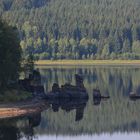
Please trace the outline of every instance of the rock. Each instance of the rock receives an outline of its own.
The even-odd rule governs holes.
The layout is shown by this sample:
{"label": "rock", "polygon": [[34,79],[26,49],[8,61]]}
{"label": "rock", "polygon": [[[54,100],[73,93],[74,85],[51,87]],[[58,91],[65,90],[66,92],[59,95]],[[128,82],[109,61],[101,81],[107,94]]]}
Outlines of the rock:
{"label": "rock", "polygon": [[25,78],[24,80],[19,80],[19,82],[18,82],[21,87],[25,90],[32,93],[33,95],[33,96],[41,98],[45,98],[46,97],[45,93],[44,88],[41,84],[40,86],[41,81],[41,77],[39,72],[35,70],[34,69],[33,74],[31,74],[30,73],[29,78]]}
{"label": "rock", "polygon": [[54,83],[52,87],[52,93],[60,92],[60,89],[58,84],[56,83]]}
{"label": "rock", "polygon": [[131,92],[129,98],[132,100],[136,100],[140,99],[140,95],[136,94],[136,92]]}
{"label": "rock", "polygon": [[93,98],[101,98],[101,94],[99,89],[94,89],[93,92]]}
{"label": "rock", "polygon": [[93,101],[94,105],[100,105],[101,101],[107,99],[111,98],[109,97],[111,96],[102,96],[100,90],[98,89],[93,89]]}
{"label": "rock", "polygon": [[60,98],[60,93],[56,93],[50,92],[46,95],[46,99],[49,100],[56,100]]}
{"label": "rock", "polygon": [[110,96],[105,96],[101,95],[100,90],[98,89],[94,89],[93,92],[93,98],[97,98],[106,99],[110,98]]}
{"label": "rock", "polygon": [[39,71],[37,70],[33,70],[33,80],[39,80],[40,81],[41,80],[41,76]]}
{"label": "rock", "polygon": [[31,116],[29,116],[29,126],[31,127],[35,127],[39,126],[39,125],[41,121],[41,113],[37,113],[39,114],[35,114]]}
{"label": "rock", "polygon": [[65,84],[61,86],[61,89],[58,84],[54,83],[52,87],[52,91],[47,94],[47,99],[67,99],[65,98],[72,99],[88,99],[88,94],[84,86],[83,82],[83,78],[81,76],[77,75],[75,75],[76,79],[76,86],[72,85],[68,83]]}
{"label": "rock", "polygon": [[76,74],[75,73],[76,86],[81,88],[85,88],[83,83],[83,79],[80,75]]}
{"label": "rock", "polygon": [[22,88],[27,91],[30,92],[34,92],[34,86],[31,85],[30,83],[31,83],[30,79],[25,79],[23,80],[19,80],[18,82],[21,87]]}
{"label": "rock", "polygon": [[25,80],[20,80],[18,81],[19,85],[25,87],[30,85],[30,79],[23,79]]}
{"label": "rock", "polygon": [[42,86],[34,86],[34,91],[38,93],[44,93],[44,87]]}

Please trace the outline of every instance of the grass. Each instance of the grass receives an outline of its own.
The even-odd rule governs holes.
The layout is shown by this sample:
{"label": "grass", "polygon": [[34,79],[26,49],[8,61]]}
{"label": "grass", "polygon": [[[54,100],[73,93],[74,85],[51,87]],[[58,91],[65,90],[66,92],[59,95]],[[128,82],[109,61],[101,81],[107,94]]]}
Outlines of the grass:
{"label": "grass", "polygon": [[19,92],[17,89],[10,89],[12,90],[8,89],[4,91],[2,92],[4,93],[0,94],[0,102],[4,103],[3,102],[5,103],[10,102],[16,102],[25,100],[32,97],[32,94],[28,92],[20,90]]}
{"label": "grass", "polygon": [[83,65],[140,65],[140,60],[40,60],[34,63],[37,65],[76,65],[78,66]]}

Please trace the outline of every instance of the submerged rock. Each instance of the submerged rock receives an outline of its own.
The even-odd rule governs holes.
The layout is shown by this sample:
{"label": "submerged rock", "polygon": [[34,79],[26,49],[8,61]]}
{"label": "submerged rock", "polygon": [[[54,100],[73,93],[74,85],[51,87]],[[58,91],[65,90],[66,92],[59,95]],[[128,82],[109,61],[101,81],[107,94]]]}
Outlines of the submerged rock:
{"label": "submerged rock", "polygon": [[53,93],[60,92],[60,89],[58,84],[56,83],[54,83],[52,87],[52,91]]}

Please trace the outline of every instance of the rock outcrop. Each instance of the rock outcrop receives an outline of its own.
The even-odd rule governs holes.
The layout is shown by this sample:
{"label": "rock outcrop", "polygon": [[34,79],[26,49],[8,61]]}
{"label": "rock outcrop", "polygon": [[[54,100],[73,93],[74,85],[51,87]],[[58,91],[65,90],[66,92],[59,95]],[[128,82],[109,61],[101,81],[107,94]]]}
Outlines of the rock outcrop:
{"label": "rock outcrop", "polygon": [[99,89],[93,89],[93,101],[94,105],[100,105],[101,101],[104,100],[109,99],[111,97],[109,96],[105,96],[101,95],[101,93]]}
{"label": "rock outcrop", "polygon": [[83,82],[83,78],[81,76],[77,75],[75,75],[76,83],[76,85],[72,85],[68,83],[65,83],[67,84],[61,86],[61,89],[57,83],[54,83],[52,87],[52,91],[47,94],[47,99],[53,99],[68,98],[72,99],[76,98],[81,99],[85,98],[88,99],[88,94],[84,86]]}

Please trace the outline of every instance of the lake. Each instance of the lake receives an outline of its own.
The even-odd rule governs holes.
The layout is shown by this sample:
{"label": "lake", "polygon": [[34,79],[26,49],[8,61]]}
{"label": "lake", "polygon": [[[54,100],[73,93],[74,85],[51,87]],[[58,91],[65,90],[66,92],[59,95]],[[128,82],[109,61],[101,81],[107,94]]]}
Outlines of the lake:
{"label": "lake", "polygon": [[[140,100],[130,100],[129,97],[130,92],[135,92],[140,95],[140,67],[125,66],[43,66],[39,68],[42,78],[42,84],[45,88],[46,94],[51,90],[53,83],[57,83],[61,86],[67,83],[75,84],[75,74],[79,74],[83,77],[85,86],[87,90],[89,97],[89,101],[64,101],[52,103],[49,108],[42,113],[22,118],[10,119],[0,121],[0,139],[7,140],[46,140],[89,140],[93,139],[100,140],[122,140],[126,139],[128,140],[133,139],[138,140],[140,137]],[[99,89],[102,95],[106,96],[108,95],[112,98],[105,100],[101,100],[97,102],[93,102],[93,89]]]}

